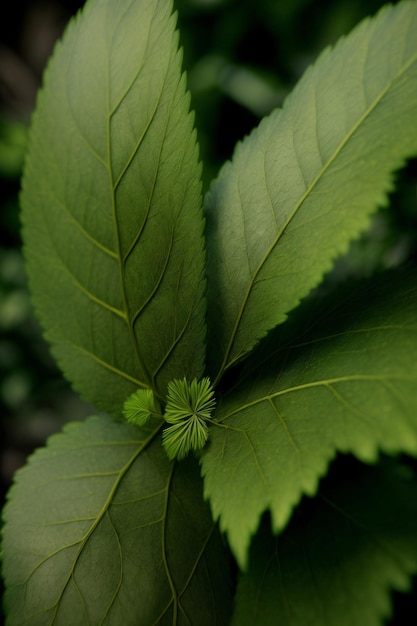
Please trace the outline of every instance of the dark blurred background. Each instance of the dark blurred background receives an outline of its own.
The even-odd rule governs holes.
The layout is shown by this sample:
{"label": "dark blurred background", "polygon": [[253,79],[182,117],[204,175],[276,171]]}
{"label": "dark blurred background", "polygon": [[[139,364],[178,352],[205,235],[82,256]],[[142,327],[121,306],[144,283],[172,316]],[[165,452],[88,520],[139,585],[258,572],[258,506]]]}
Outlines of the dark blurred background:
{"label": "dark blurred background", "polygon": [[[7,5],[0,22],[0,413],[1,455],[0,474],[2,503],[15,471],[24,463],[27,455],[70,420],[82,419],[93,410],[81,402],[62,378],[50,355],[32,311],[27,290],[21,248],[18,194],[31,114],[42,79],[43,70],[56,40],[60,37],[68,20],[85,3],[74,0],[15,0]],[[385,3],[377,0],[176,0],[184,57],[204,167],[204,189],[216,174],[221,164],[232,155],[234,144],[249,133],[263,115],[280,105],[308,65],[313,62],[322,49],[350,31],[361,19],[376,12]],[[415,263],[417,258],[417,161],[412,161],[398,176],[397,191],[392,195],[390,208],[384,210],[375,217],[369,230],[337,264],[329,280],[340,280],[351,274],[368,274],[382,267],[391,267],[406,262]],[[395,595],[397,617],[391,624],[415,624],[417,612],[417,586],[412,597]],[[412,617],[406,618],[407,609],[412,610]]]}

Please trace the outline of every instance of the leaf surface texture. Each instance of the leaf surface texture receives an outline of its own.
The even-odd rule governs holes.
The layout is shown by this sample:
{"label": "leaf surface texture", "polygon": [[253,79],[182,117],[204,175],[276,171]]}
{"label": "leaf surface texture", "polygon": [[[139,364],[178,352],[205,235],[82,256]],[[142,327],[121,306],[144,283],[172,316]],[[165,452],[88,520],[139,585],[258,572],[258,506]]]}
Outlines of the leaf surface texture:
{"label": "leaf surface texture", "polygon": [[107,412],[119,414],[124,399],[137,388],[153,388],[162,398],[172,376],[201,376],[205,350],[204,253],[200,174],[195,134],[181,63],[171,3],[163,0],[94,1],[71,23],[48,68],[34,119],[21,199],[25,255],[34,304],[54,354],[68,379],[88,402]]}
{"label": "leaf surface texture", "polygon": [[[202,469],[205,480],[205,493],[210,500],[215,519],[219,518],[222,530],[227,531],[229,542],[241,566],[245,566],[250,537],[257,528],[261,514],[268,508],[271,512],[275,533],[285,526],[295,505],[303,494],[314,495],[319,479],[327,470],[328,464],[337,451],[352,453],[365,462],[375,462],[380,450],[392,454],[404,452],[415,455],[417,451],[417,288],[415,277],[410,273],[395,272],[390,276],[353,286],[337,296],[340,302],[335,306],[334,294],[318,306],[314,303],[299,308],[298,336],[290,322],[276,329],[275,337],[270,337],[266,347],[261,344],[245,377],[222,401],[215,416],[220,423],[211,429],[210,444],[202,458]],[[288,344],[286,330],[295,334]]]}
{"label": "leaf surface texture", "polygon": [[10,608],[8,624],[43,625],[97,624],[120,626],[155,625],[226,624],[230,608],[229,572],[224,550],[209,510],[202,498],[202,485],[193,463],[170,464],[158,440],[151,444],[156,429],[141,430],[103,416],[71,424],[64,432],[51,438],[47,447],[35,453],[25,468],[19,472],[4,513],[3,549],[6,556],[3,571],[8,590],[5,597],[5,606]]}
{"label": "leaf surface texture", "polygon": [[273,537],[265,523],[255,539],[252,549],[249,571],[241,576],[236,599],[236,611],[231,626],[274,626],[281,623],[287,626],[320,626],[337,624],[341,626],[381,626],[391,613],[391,589],[406,591],[410,588],[410,579],[417,569],[417,540],[415,530],[417,491],[415,477],[404,468],[372,468],[354,469],[352,475],[322,488],[315,501],[303,504],[286,531],[278,537]]}
{"label": "leaf surface texture", "polygon": [[368,226],[370,216],[379,206],[384,204],[393,185],[393,172],[403,164],[405,159],[417,153],[417,6],[415,2],[404,2],[395,7],[386,7],[373,19],[366,19],[348,36],[324,52],[314,66],[308,69],[281,109],[264,119],[256,130],[238,146],[232,160],[224,166],[206,197],[209,306],[208,326],[210,350],[208,357],[211,378],[219,380],[223,371],[243,357],[270,329],[285,321],[288,313],[317,285],[336,257],[347,249],[348,242]]}

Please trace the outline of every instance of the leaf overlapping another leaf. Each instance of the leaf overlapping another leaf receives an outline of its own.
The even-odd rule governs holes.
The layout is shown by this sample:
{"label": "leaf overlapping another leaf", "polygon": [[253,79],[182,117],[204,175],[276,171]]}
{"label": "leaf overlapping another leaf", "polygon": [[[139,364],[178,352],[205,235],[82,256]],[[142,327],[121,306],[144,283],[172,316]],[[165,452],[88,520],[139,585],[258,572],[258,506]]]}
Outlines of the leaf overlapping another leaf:
{"label": "leaf overlapping another leaf", "polygon": [[3,571],[7,588],[4,605],[9,608],[9,624],[107,624],[133,626],[140,624],[198,624],[210,626],[214,623],[227,624],[231,595],[226,556],[207,506],[202,499],[201,481],[193,463],[175,465],[169,462],[159,442],[150,443],[155,433],[155,424],[144,431],[102,416],[66,427],[64,433],[53,437],[46,448],[35,453],[27,467],[19,472],[4,513],[3,548],[6,556]]}
{"label": "leaf overlapping another leaf", "polygon": [[270,329],[285,321],[287,315],[319,282],[337,255],[345,251],[350,240],[359,234],[368,224],[370,214],[386,201],[387,193],[392,189],[393,172],[403,164],[405,159],[417,153],[417,6],[415,2],[404,2],[395,7],[387,6],[373,19],[365,20],[351,34],[323,53],[315,65],[309,68],[280,110],[265,118],[257,129],[237,147],[232,162],[225,165],[206,198],[209,305],[208,327],[210,348],[209,373],[213,380],[219,380],[222,372],[244,356]]}
{"label": "leaf overlapping another leaf", "polygon": [[[202,457],[202,469],[205,481],[205,493],[210,500],[214,516],[227,533],[230,544],[241,566],[245,566],[250,537],[257,528],[261,514],[268,508],[271,512],[273,528],[276,533],[286,525],[293,507],[303,494],[314,495],[319,480],[337,451],[348,452],[367,462],[375,461],[379,452],[417,454],[417,287],[414,275],[399,273],[357,286],[340,298],[339,304],[316,320],[313,326],[288,345],[285,336],[286,325],[277,328],[275,342],[271,336],[266,347],[261,345],[248,370],[248,375],[220,404],[216,415],[219,425],[212,429],[210,443]],[[298,316],[306,323],[306,311],[301,309]]]}
{"label": "leaf overlapping another leaf", "polygon": [[375,468],[354,469],[351,476],[322,487],[316,500],[304,505],[281,536],[272,537],[265,523],[254,541],[248,572],[242,575],[238,588],[233,626],[274,626],[280,622],[288,626],[320,626],[324,624],[344,626],[380,626],[391,613],[390,589],[408,591],[411,577],[417,570],[417,536],[415,530],[417,491],[415,476],[403,468],[383,465]]}
{"label": "leaf overlapping another leaf", "polygon": [[183,76],[171,1],[161,0],[116,0],[111,2],[89,1],[81,15],[71,23],[49,66],[32,125],[30,148],[23,180],[22,204],[23,236],[28,273],[34,304],[56,358],[65,374],[85,399],[107,412],[120,414],[123,400],[138,387],[153,388],[162,397],[172,376],[201,376],[205,349],[204,252],[200,173],[195,133]]}

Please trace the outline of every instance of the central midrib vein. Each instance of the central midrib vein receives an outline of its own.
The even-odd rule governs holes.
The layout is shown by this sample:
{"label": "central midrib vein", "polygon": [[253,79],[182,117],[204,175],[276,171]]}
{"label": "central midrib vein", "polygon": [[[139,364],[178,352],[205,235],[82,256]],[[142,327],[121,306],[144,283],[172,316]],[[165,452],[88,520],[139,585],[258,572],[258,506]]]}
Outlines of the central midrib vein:
{"label": "central midrib vein", "polygon": [[[250,280],[232,330],[231,336],[227,346],[223,360],[215,380],[215,385],[218,383],[224,371],[233,365],[244,353],[241,352],[228,361],[244,311],[250,296],[255,281],[258,275],[267,261],[271,253],[278,243],[291,222],[306,199],[322,178],[325,173],[331,166],[344,148],[364,122],[380,103],[391,88],[394,82],[398,80],[417,59],[417,54],[414,54],[404,66],[386,85],[381,91],[380,95],[373,101],[359,118],[337,147],[331,156],[321,169],[315,178],[306,189],[292,211],[289,215],[272,243],[268,248],[266,252]],[[265,333],[270,330],[266,328]]]}

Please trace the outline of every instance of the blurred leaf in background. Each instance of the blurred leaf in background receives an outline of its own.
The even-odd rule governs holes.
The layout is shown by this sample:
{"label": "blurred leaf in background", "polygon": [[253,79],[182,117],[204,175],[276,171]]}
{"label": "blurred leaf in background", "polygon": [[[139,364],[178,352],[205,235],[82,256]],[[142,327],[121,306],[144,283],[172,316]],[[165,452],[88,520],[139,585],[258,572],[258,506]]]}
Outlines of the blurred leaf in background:
{"label": "blurred leaf in background", "polygon": [[43,70],[56,40],[62,32],[68,19],[83,3],[32,1],[19,1],[12,4],[0,24],[0,389],[1,485],[3,498],[15,470],[23,464],[28,453],[43,443],[46,437],[59,429],[74,414],[84,418],[88,411],[71,390],[58,371],[42,338],[38,324],[33,315],[26,283],[21,247],[18,198],[21,172],[24,161],[31,113],[35,104],[37,91],[41,84]]}
{"label": "blurred leaf in background", "polygon": [[5,178],[15,179],[19,177],[21,172],[24,158],[27,139],[27,126],[23,123],[18,121],[8,120],[0,117],[0,171]]}

